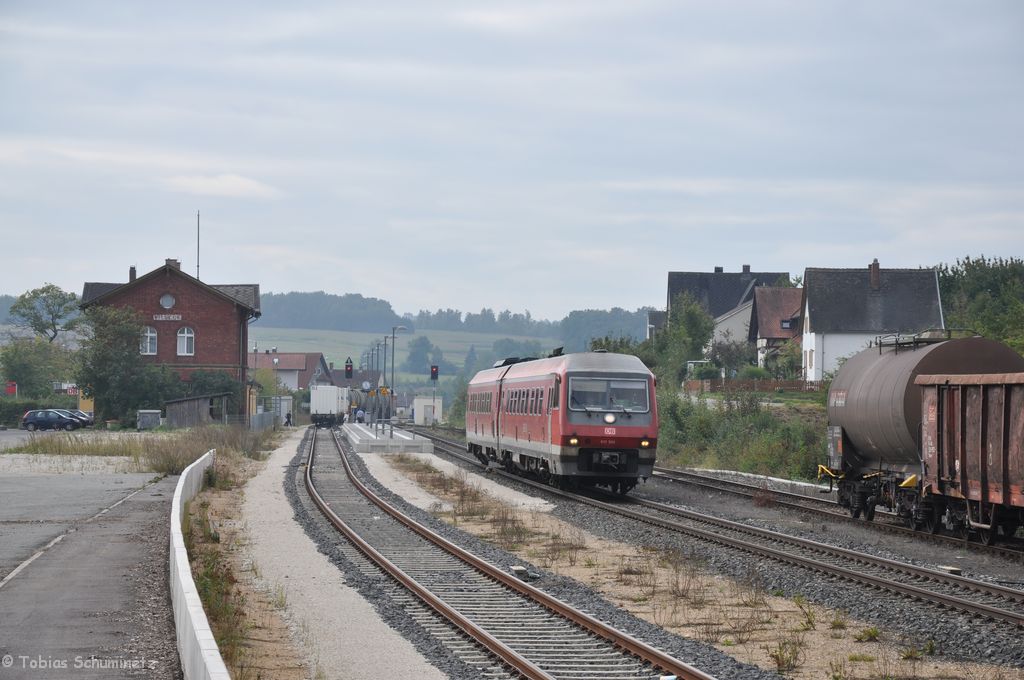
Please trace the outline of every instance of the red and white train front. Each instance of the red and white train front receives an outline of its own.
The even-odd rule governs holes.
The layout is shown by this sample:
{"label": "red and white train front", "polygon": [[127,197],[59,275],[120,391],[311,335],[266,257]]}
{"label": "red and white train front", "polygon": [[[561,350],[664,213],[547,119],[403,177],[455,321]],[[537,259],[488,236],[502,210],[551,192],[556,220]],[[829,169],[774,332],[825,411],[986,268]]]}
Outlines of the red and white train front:
{"label": "red and white train front", "polygon": [[604,485],[624,494],[652,474],[656,452],[658,425],[654,376],[636,356],[593,352],[522,361],[510,360],[494,368],[481,371],[470,382],[467,395],[466,433],[469,451],[486,464],[493,460],[511,471],[532,473],[554,484]]}

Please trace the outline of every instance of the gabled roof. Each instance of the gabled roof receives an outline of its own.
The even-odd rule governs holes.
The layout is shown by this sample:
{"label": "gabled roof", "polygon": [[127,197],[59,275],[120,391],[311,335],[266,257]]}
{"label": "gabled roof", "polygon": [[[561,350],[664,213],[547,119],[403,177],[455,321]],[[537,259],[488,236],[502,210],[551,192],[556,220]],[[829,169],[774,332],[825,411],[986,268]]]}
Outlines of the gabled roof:
{"label": "gabled roof", "polygon": [[[303,389],[312,383],[321,384],[336,384],[329,367],[323,354],[318,352],[306,353],[273,352],[248,353],[248,369],[267,369],[281,371],[297,371],[296,381],[299,388]],[[323,369],[320,374],[316,376],[316,370],[318,366]],[[277,365],[273,362],[277,358]]]}
{"label": "gabled roof", "polygon": [[[787,339],[797,336],[799,332],[798,318],[800,314],[803,291],[799,288],[787,287],[765,287],[757,287],[754,292],[752,316],[750,325],[749,338],[752,342],[758,338],[773,339]],[[789,328],[783,328],[783,321],[789,322]]]}
{"label": "gabled roof", "polygon": [[254,318],[260,317],[260,301],[259,284],[231,284],[221,285],[207,284],[184,272],[176,265],[169,261],[162,266],[132,281],[121,283],[85,282],[83,289],[80,306],[85,307],[101,301],[114,293],[123,291],[156,277],[162,273],[170,273],[184,278],[194,284],[247,309]]}
{"label": "gabled roof", "polygon": [[871,267],[854,269],[809,268],[805,270],[802,307],[808,309],[803,322],[804,332],[823,333],[833,332],[914,333],[928,329],[944,327],[937,271],[932,269],[878,269],[879,287],[871,288]]}
{"label": "gabled roof", "polygon": [[670,310],[674,299],[683,292],[689,293],[712,317],[716,318],[751,299],[755,286],[769,286],[774,284],[782,277],[790,278],[788,272],[752,272],[745,266],[743,272],[668,272],[668,309]]}
{"label": "gabled roof", "polygon": [[[251,353],[247,354],[247,361],[249,369],[264,369],[292,371],[302,371],[306,370],[307,364],[307,355],[303,353],[271,352],[263,352]],[[277,361],[276,365],[274,362],[275,358]]]}

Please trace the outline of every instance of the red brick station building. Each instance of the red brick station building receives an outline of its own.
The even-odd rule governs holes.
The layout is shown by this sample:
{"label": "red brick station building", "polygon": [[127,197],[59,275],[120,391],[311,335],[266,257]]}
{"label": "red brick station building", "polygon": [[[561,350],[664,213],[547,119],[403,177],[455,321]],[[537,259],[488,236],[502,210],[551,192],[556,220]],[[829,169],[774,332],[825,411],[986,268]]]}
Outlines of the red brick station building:
{"label": "red brick station building", "polygon": [[177,259],[167,259],[163,266],[142,276],[136,276],[136,268],[131,266],[127,283],[110,283],[88,282],[84,284],[81,306],[106,305],[136,309],[142,316],[145,324],[140,339],[140,351],[146,361],[170,368],[186,382],[194,370],[223,370],[244,384],[246,380],[248,336],[248,324],[260,316],[259,284],[213,285],[207,284],[183,272]]}

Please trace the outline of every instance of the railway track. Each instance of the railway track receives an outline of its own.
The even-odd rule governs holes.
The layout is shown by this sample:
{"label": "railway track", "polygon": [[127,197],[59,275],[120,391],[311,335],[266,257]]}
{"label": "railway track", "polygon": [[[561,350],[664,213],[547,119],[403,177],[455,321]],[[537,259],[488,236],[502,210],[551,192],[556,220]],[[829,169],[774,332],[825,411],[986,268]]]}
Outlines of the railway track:
{"label": "railway track", "polygon": [[[974,552],[1018,560],[1024,563],[1024,545],[1017,543],[1010,545],[989,545],[942,533],[930,533],[909,528],[892,513],[880,510],[874,516],[882,521],[869,521],[862,519],[854,519],[833,500],[825,498],[818,498],[776,489],[768,489],[752,484],[718,478],[690,471],[655,467],[654,476],[659,478],[743,497],[755,502],[765,502],[774,506],[816,515],[827,519],[831,522],[841,522],[885,532],[949,546],[955,549],[966,549]],[[432,438],[437,436],[428,429],[411,428],[419,434]],[[451,444],[455,442],[441,439]]]}
{"label": "railway track", "polygon": [[909,528],[899,521],[894,514],[879,510],[875,518],[885,517],[883,521],[869,521],[852,518],[831,499],[811,497],[776,489],[767,489],[751,484],[718,478],[694,472],[655,467],[655,477],[740,496],[756,501],[762,500],[772,505],[825,517],[830,520],[870,527],[876,530],[935,542],[957,548],[966,548],[977,552],[1024,560],[1024,549],[1002,545],[988,545],[945,534],[933,534]]}
{"label": "railway track", "polygon": [[[953,610],[1024,628],[1024,591],[987,583],[791,536],[647,500],[617,497],[611,502],[564,491],[517,476],[509,475],[520,482],[613,513],[740,551],[786,563],[851,582],[937,605],[945,609]],[[421,432],[432,439],[447,454],[480,465],[460,449],[460,444]],[[508,475],[502,471],[494,470],[494,474]]]}
{"label": "railway track", "polygon": [[512,677],[576,680],[618,680],[674,676],[688,680],[711,680],[711,676],[583,613],[468,553],[394,508],[356,478],[334,431],[313,430],[304,479],[310,498],[330,522],[362,554],[406,589],[398,601],[415,617],[484,678]]}

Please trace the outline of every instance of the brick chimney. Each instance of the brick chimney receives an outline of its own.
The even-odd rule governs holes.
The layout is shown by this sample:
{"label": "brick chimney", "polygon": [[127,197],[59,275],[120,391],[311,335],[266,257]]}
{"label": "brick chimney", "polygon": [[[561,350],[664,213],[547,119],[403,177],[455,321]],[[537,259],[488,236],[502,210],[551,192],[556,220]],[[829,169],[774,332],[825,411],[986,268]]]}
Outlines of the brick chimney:
{"label": "brick chimney", "polygon": [[132,265],[129,270],[129,283],[134,282],[137,277],[137,273],[136,266]]}
{"label": "brick chimney", "polygon": [[880,270],[877,258],[874,258],[872,263],[869,265],[870,285],[872,290],[880,290]]}
{"label": "brick chimney", "polygon": [[725,269],[721,266],[715,266],[714,269],[714,273],[723,273]]}
{"label": "brick chimney", "polygon": [[745,264],[743,265],[742,266],[742,272],[745,274],[750,274],[750,266],[749,264]]}
{"label": "brick chimney", "polygon": [[180,271],[181,267],[180,266],[180,261],[176,259],[169,258],[165,260],[165,265],[173,268]]}

